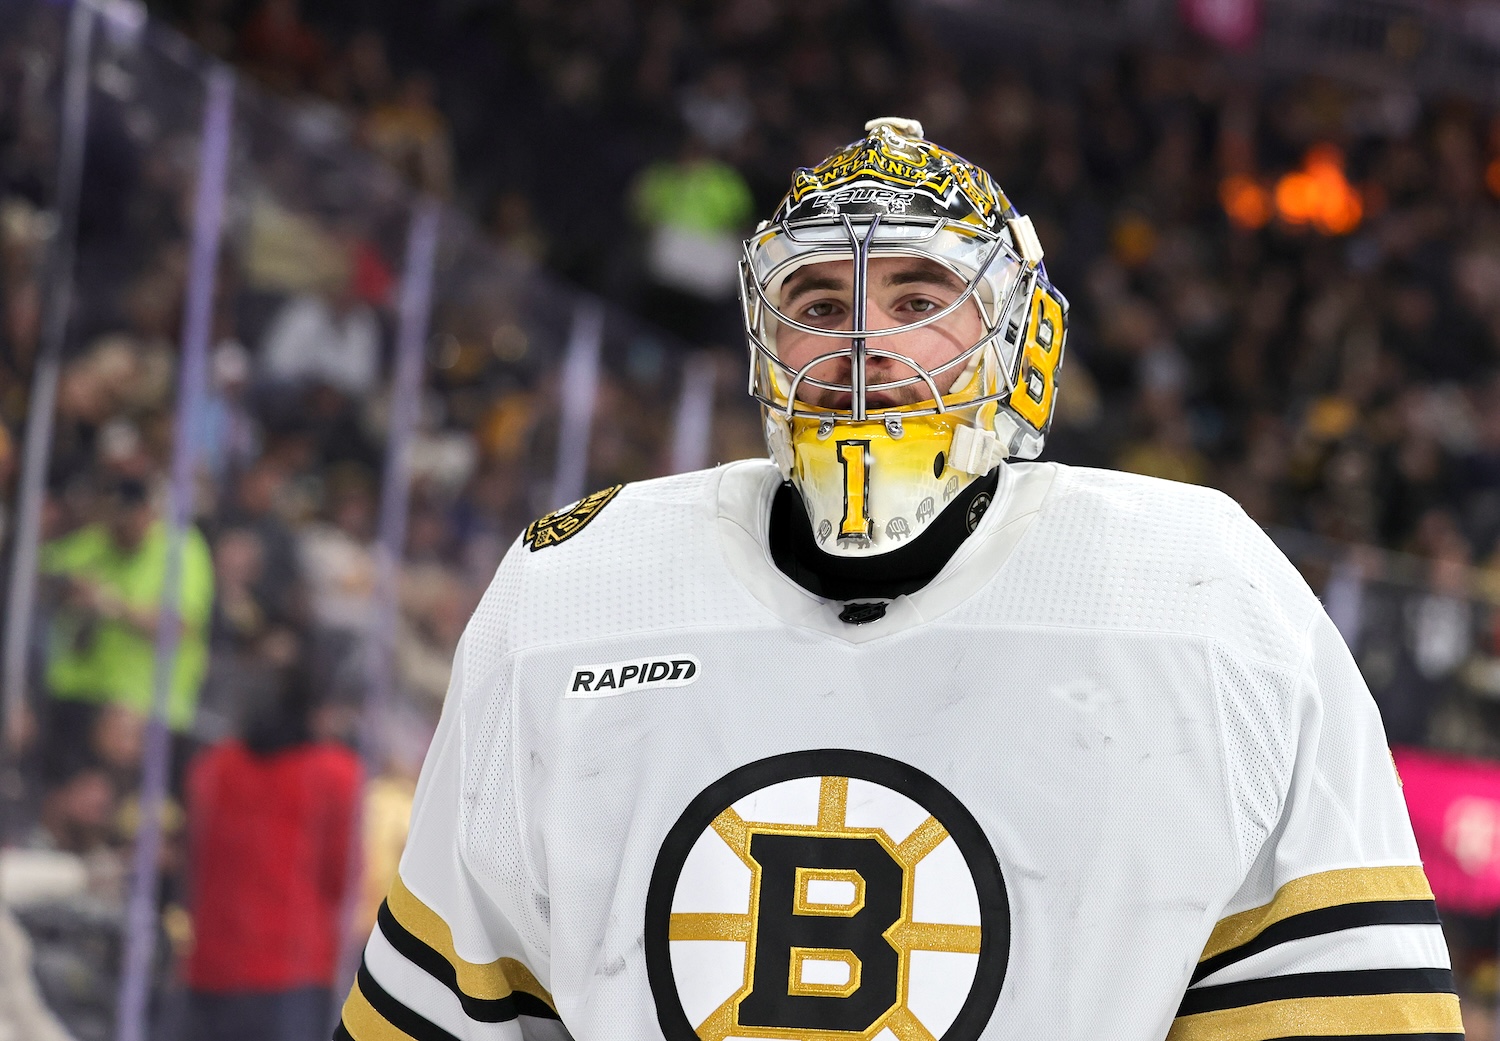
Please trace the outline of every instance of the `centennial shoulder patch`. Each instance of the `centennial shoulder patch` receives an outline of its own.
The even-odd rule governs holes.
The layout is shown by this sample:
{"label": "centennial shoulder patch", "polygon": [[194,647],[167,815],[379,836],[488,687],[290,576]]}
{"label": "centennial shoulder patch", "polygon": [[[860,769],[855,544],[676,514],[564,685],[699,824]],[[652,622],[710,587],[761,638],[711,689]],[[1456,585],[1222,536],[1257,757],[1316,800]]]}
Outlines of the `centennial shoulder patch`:
{"label": "centennial shoulder patch", "polygon": [[562,542],[575,535],[591,522],[594,517],[615,498],[624,486],[616,485],[593,493],[564,508],[549,513],[530,524],[525,531],[522,540],[533,552]]}

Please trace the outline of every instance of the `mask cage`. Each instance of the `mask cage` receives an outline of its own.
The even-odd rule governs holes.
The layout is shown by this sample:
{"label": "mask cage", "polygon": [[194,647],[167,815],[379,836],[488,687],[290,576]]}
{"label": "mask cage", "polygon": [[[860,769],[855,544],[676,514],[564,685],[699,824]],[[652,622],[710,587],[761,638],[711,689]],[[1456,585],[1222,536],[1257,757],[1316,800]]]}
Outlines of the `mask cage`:
{"label": "mask cage", "polygon": [[[752,358],[749,392],[761,405],[788,419],[796,418],[865,420],[938,414],[960,405],[966,408],[1008,398],[1018,378],[1026,314],[1039,274],[1039,266],[1022,259],[1007,234],[944,217],[893,216],[877,213],[807,218],[770,225],[744,243],[741,264],[743,318]],[[949,304],[915,322],[879,330],[866,329],[868,260],[881,256],[913,256],[938,262],[964,280],[965,289]],[[831,330],[807,325],[782,312],[775,302],[787,277],[806,264],[845,259],[853,261],[852,329]],[[869,345],[870,340],[913,331],[940,321],[972,301],[978,302],[985,332],[974,344],[930,370],[903,354]],[[774,341],[778,325],[849,344],[821,354],[795,369],[776,354]],[[892,390],[925,383],[932,404],[925,406],[890,406],[869,410],[868,393]],[[964,373],[979,368],[987,355],[1002,378],[953,402],[953,385]],[[797,391],[805,385],[852,396],[848,413],[798,401]],[[909,368],[915,375],[872,385],[867,384],[866,363],[870,357],[888,359]],[[841,357],[850,359],[850,383],[834,383],[809,375],[818,366]]]}

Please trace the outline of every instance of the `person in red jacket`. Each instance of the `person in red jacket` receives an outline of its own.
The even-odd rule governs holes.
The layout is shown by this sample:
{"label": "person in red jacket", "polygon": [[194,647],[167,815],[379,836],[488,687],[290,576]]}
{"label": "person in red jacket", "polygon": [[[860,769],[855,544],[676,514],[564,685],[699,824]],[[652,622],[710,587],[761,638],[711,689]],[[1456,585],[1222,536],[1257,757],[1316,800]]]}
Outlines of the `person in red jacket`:
{"label": "person in red jacket", "polygon": [[274,706],[251,719],[242,738],[227,740],[205,751],[189,767],[187,790],[189,822],[189,879],[195,938],[186,973],[189,994],[185,1041],[303,1041],[326,1037],[340,945],[341,908],[348,889],[352,829],[356,826],[361,770],[357,756],[344,745],[315,739],[310,722],[314,705],[300,670],[288,677]]}

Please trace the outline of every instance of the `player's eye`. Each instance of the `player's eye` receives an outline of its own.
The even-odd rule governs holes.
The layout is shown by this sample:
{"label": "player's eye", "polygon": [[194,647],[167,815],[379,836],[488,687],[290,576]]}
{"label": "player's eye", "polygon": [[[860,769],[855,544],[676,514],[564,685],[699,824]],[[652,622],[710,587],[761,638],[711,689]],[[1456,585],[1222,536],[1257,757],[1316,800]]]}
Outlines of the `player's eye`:
{"label": "player's eye", "polygon": [[898,314],[902,316],[905,323],[909,324],[941,309],[943,305],[938,301],[925,297],[911,297],[901,302],[897,309]]}
{"label": "player's eye", "polygon": [[837,310],[837,306],[835,302],[831,301],[818,301],[808,306],[804,312],[806,316],[813,318],[822,318],[829,317],[835,314]]}

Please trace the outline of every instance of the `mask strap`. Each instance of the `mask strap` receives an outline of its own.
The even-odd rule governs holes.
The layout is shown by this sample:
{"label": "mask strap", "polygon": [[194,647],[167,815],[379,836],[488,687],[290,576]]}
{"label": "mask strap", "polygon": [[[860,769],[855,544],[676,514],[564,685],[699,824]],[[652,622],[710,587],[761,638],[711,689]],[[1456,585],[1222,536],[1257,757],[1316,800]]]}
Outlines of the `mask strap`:
{"label": "mask strap", "polygon": [[1007,458],[1006,448],[994,433],[961,423],[954,430],[948,465],[956,470],[973,475],[982,475]]}

